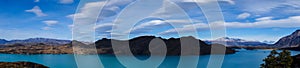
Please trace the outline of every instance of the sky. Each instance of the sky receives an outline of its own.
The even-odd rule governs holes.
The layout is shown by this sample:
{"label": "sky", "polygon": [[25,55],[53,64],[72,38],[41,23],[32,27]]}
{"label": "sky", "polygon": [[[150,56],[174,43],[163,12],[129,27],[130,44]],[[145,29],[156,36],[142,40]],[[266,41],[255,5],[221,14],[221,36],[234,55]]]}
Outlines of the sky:
{"label": "sky", "polygon": [[[96,33],[95,35],[96,39],[107,38],[111,38],[111,35],[116,36],[129,33],[130,38],[147,35],[151,35],[165,38],[176,37],[180,37],[177,32],[184,32],[183,36],[188,36],[193,34],[193,28],[196,29],[197,35],[191,35],[202,40],[206,40],[217,39],[215,38],[211,38],[211,31],[208,23],[225,23],[226,31],[226,36],[229,37],[258,41],[276,41],[283,37],[292,33],[292,32],[300,28],[300,0],[218,0],[220,11],[209,11],[212,12],[220,12],[224,18],[224,21],[208,22],[202,7],[197,4],[209,5],[214,2],[210,0],[198,0],[198,2],[191,0],[170,0],[170,2],[142,2],[133,0],[111,0],[107,1],[103,0],[91,0],[79,6],[80,0],[0,0],[0,38],[9,40],[16,39],[23,39],[40,37],[45,38],[66,39],[71,40],[72,36],[73,20],[75,20],[74,16],[76,16],[83,19],[100,12],[97,19],[96,24],[93,28],[95,28]],[[125,26],[131,29],[121,29],[122,33],[112,33],[114,26]],[[143,19],[133,20],[138,16],[147,15],[148,11],[152,13]],[[95,8],[103,7],[104,8],[100,11],[95,12]],[[212,9],[219,8],[217,7],[212,7]],[[80,22],[88,22],[84,20]],[[130,24],[135,24],[132,26],[128,25]],[[128,9],[134,9],[132,10],[126,10]],[[136,4],[136,6],[131,6]],[[159,1],[163,0],[155,0]]]}

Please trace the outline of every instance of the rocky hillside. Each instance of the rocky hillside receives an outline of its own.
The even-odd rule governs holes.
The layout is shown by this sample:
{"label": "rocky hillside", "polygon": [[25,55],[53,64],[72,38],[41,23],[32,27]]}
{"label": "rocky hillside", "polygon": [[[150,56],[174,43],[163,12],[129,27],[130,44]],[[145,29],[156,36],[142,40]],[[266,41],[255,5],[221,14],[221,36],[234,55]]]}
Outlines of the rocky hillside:
{"label": "rocky hillside", "polygon": [[274,44],[274,46],[279,47],[299,47],[300,43],[300,30],[297,30],[290,35],[286,36],[282,38]]}

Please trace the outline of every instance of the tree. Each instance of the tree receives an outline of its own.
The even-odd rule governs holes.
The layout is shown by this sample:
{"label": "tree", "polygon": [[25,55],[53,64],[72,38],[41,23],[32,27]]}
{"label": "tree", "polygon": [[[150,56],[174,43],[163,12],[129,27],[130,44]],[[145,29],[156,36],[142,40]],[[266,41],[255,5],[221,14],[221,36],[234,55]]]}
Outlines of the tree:
{"label": "tree", "polygon": [[261,64],[261,68],[273,68],[277,65],[275,64],[279,64],[275,61],[277,60],[276,55],[279,53],[275,50],[272,50],[270,54],[271,55],[266,56],[268,57],[262,60],[266,63],[265,64]]}
{"label": "tree", "polygon": [[261,63],[261,68],[291,68],[291,65],[293,61],[292,57],[289,55],[291,55],[290,51],[286,50],[283,50],[283,51],[279,53],[275,50],[272,50],[270,54],[270,55],[267,56],[267,58],[263,59],[264,63],[262,65]]}
{"label": "tree", "polygon": [[287,68],[291,68],[292,63],[293,61],[293,57],[292,59],[290,51],[286,50],[284,50],[280,53],[279,52],[278,60],[279,62],[279,66],[282,67]]}

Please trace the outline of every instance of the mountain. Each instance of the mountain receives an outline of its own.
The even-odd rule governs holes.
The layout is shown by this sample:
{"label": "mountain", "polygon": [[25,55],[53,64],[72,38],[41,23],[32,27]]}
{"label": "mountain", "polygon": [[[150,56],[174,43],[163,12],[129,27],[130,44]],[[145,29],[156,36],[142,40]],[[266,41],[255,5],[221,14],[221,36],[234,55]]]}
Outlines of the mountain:
{"label": "mountain", "polygon": [[[235,50],[225,47],[224,45],[218,44],[209,45],[202,41],[195,38],[191,36],[187,37],[175,38],[165,39],[160,37],[150,36],[141,36],[128,40],[122,40],[108,39],[104,38],[95,42],[97,51],[93,50],[95,45],[93,43],[91,44],[86,44],[82,42],[74,40],[71,43],[58,46],[47,46],[47,44],[43,45],[36,45],[28,46],[15,44],[2,47],[0,47],[0,53],[17,54],[74,54],[74,52],[77,54],[116,54],[127,55],[129,54],[125,51],[128,46],[125,45],[128,44],[129,46],[130,51],[135,55],[197,55],[212,54],[211,51],[224,50],[220,48],[222,48],[226,49],[225,54],[230,54],[235,53]],[[27,41],[34,42],[45,42],[45,39],[29,39],[27,40],[23,40],[20,42],[24,41],[29,42]],[[216,54],[222,54],[224,53],[217,52],[219,53],[213,53]],[[214,50],[211,50],[213,45],[214,48],[215,46]],[[47,39],[47,43],[49,43],[49,39]],[[74,48],[77,51],[73,51]],[[187,50],[182,50],[182,49],[186,49]],[[197,46],[195,47],[192,46]]]}
{"label": "mountain", "polygon": [[8,42],[8,41],[4,39],[0,39],[0,44],[4,44]]}
{"label": "mountain", "polygon": [[210,40],[204,41],[208,44],[212,44],[210,43],[214,42],[218,43],[216,42],[226,42],[227,45],[225,46],[267,46],[271,44],[269,44],[257,41],[248,41],[243,39],[233,38],[225,37],[221,37],[223,38],[219,38],[214,40]]}
{"label": "mountain", "polygon": [[0,44],[2,44],[3,46],[3,44],[7,45],[16,44],[31,45],[38,44],[53,45],[58,45],[67,44],[71,42],[72,41],[66,40],[60,40],[56,39],[42,38],[28,38],[30,39],[20,40],[12,40],[8,41],[4,40],[0,40]]}
{"label": "mountain", "polygon": [[[200,46],[200,54],[210,54],[211,48],[212,45],[209,45],[202,41],[195,38],[191,36],[187,37],[176,38],[164,39],[159,37],[151,36],[141,36],[136,38],[135,38],[125,41],[130,41],[127,43],[123,40],[106,39],[106,38],[96,41],[96,45],[97,49],[100,49],[104,52],[99,52],[98,50],[98,53],[111,54],[116,53],[121,54],[125,54],[123,50],[123,48],[125,48],[124,44],[129,44],[131,52],[135,55],[150,55],[150,53],[149,46],[153,46],[150,48],[154,49],[153,52],[154,53],[160,53],[159,50],[163,47],[159,46],[154,46],[157,45],[160,43],[164,43],[166,44],[161,46],[166,46],[167,51],[167,55],[180,55],[181,53],[181,46],[186,47],[191,47],[196,45]],[[225,48],[226,50],[226,54],[236,53],[235,52],[235,51],[231,49],[224,46],[224,45],[217,44],[212,46],[216,46],[216,50],[222,50],[217,48]],[[193,51],[194,53],[196,50],[196,48],[192,48],[184,51],[187,52],[187,55],[193,55]],[[114,46],[116,46],[121,50],[114,52],[113,53],[112,46],[112,42],[114,42]],[[152,43],[150,42],[155,41],[157,42]],[[161,42],[158,41],[161,40]],[[186,42],[181,42],[184,41]],[[198,42],[200,43],[195,43]],[[185,45],[180,45],[183,44]],[[154,44],[156,45],[153,45]],[[156,52],[157,51],[159,52]]]}
{"label": "mountain", "polygon": [[291,34],[282,38],[274,44],[274,46],[279,47],[299,47],[300,43],[300,29],[298,30],[297,30]]}

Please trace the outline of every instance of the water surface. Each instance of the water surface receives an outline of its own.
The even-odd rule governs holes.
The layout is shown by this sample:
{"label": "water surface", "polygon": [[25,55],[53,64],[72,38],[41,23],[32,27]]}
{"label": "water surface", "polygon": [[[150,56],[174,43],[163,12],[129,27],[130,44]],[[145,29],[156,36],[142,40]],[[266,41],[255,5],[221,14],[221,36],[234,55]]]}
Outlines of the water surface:
{"label": "water surface", "polygon": [[[48,54],[34,55],[30,55],[10,54],[0,54],[0,61],[3,62],[7,62],[26,61],[33,62],[45,65],[51,68],[77,68],[76,63],[72,54],[54,55]],[[263,59],[269,54],[270,50],[239,50],[239,52],[232,54],[225,55],[223,63],[222,68],[258,68],[261,63],[263,63],[262,60]],[[99,55],[100,58],[105,67],[110,68],[124,68],[124,66],[120,64],[120,63],[114,56],[110,55]],[[177,67],[179,58],[181,58],[178,56],[167,56],[163,63],[160,66],[160,68],[173,68]],[[198,68],[206,68],[207,64],[209,60],[210,55],[201,55],[199,59]],[[300,54],[300,52],[298,51],[292,51],[292,55]],[[146,58],[146,56],[139,56],[139,58]],[[94,55],[85,55],[88,56],[96,56]],[[183,56],[186,57],[192,57],[190,56]],[[125,57],[127,56],[122,56]],[[194,59],[189,59],[192,60]],[[144,65],[139,65],[142,66]]]}

